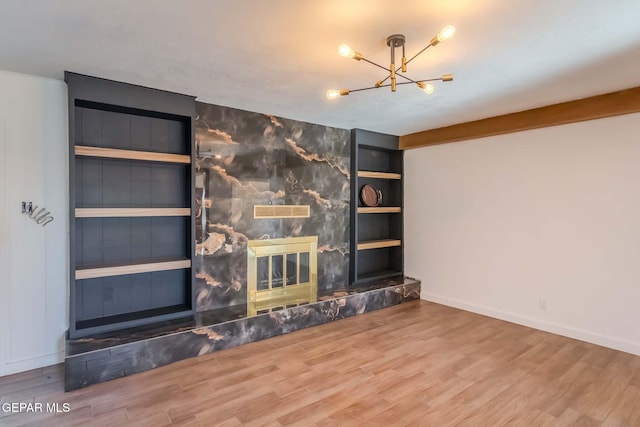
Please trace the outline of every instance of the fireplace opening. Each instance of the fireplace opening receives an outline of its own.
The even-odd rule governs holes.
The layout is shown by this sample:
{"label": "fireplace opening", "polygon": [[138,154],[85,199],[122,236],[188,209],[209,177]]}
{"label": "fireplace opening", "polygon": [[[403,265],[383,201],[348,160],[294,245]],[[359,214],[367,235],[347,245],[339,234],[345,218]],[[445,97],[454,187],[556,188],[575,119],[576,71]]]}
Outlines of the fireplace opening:
{"label": "fireplace opening", "polygon": [[263,240],[253,240],[248,242],[248,275],[247,279],[248,287],[247,307],[248,315],[255,315],[292,307],[317,301],[317,236],[301,237]]}
{"label": "fireplace opening", "polygon": [[[266,290],[270,288],[279,288],[285,286],[292,286],[301,283],[309,282],[309,264],[310,256],[309,252],[301,252],[299,253],[290,253],[283,255],[275,255],[271,257],[271,269],[269,269],[269,256],[262,256],[257,258],[257,290]],[[283,279],[286,273],[286,280]],[[285,262],[285,257],[286,255],[286,265]]]}

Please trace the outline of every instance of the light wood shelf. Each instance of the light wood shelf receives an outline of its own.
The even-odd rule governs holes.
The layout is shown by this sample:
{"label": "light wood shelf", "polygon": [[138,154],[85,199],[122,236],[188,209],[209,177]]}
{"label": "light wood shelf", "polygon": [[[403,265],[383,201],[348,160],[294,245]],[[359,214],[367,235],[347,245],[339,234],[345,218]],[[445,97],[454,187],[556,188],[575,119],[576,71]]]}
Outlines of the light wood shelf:
{"label": "light wood shelf", "polygon": [[383,172],[367,171],[362,170],[358,171],[358,177],[369,178],[389,179],[400,180],[402,177],[402,175],[398,173],[389,173]]}
{"label": "light wood shelf", "polygon": [[190,268],[191,266],[191,260],[180,260],[178,261],[173,261],[153,263],[125,265],[121,266],[83,269],[77,270],[75,272],[75,279],[79,280],[104,277],[142,273]]}
{"label": "light wood shelf", "polygon": [[387,213],[400,213],[401,211],[401,207],[358,207],[358,213],[361,214]]}
{"label": "light wood shelf", "polygon": [[88,218],[111,217],[155,217],[178,216],[191,216],[191,208],[75,208],[75,218]]}
{"label": "light wood shelf", "polygon": [[171,154],[154,152],[116,149],[98,147],[84,146],[77,145],[79,146],[75,146],[75,154],[79,156],[86,156],[108,158],[163,162],[189,164],[191,163],[191,157],[187,155]]}
{"label": "light wood shelf", "polygon": [[401,246],[401,240],[393,239],[385,239],[381,240],[363,241],[358,243],[357,248],[359,250],[365,250],[381,248]]}

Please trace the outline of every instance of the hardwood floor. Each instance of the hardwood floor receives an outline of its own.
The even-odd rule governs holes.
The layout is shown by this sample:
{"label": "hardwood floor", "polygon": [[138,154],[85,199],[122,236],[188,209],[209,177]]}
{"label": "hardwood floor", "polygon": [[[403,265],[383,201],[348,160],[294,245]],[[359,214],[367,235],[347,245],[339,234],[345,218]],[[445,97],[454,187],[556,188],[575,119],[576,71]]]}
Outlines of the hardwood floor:
{"label": "hardwood floor", "polygon": [[640,357],[424,301],[415,301],[390,308],[166,366],[161,368],[68,393],[63,392],[63,368],[56,366],[0,378],[0,403],[28,401],[44,403],[68,403],[72,411],[61,414],[42,413],[10,414],[0,411],[0,425],[4,427],[25,425],[36,426],[73,425],[93,426],[238,426],[242,425],[359,426],[379,425],[444,426],[640,426]]}

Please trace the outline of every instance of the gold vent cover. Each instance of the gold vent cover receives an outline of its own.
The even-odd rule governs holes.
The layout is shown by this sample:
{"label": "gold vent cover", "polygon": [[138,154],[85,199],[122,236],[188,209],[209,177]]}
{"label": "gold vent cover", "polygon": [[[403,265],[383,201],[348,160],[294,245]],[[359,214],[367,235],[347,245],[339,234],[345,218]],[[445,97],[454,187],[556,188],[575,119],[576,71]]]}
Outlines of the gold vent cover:
{"label": "gold vent cover", "polygon": [[310,218],[310,205],[254,205],[254,219],[267,219],[290,218]]}

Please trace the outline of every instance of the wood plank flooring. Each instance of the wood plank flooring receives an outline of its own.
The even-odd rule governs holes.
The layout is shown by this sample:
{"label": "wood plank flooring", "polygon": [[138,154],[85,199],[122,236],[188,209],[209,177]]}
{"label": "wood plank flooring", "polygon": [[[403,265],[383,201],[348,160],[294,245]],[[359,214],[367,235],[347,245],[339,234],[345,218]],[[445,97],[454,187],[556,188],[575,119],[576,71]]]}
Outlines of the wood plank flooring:
{"label": "wood plank flooring", "polygon": [[193,359],[68,393],[63,393],[63,370],[61,365],[0,378],[0,403],[28,401],[69,403],[71,411],[67,413],[8,414],[0,410],[0,425],[4,427],[73,425],[88,426],[289,426],[502,426],[640,426],[640,357],[424,301],[415,301],[375,312]]}

